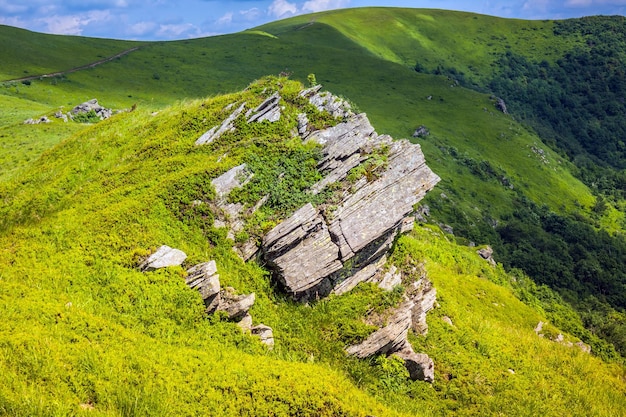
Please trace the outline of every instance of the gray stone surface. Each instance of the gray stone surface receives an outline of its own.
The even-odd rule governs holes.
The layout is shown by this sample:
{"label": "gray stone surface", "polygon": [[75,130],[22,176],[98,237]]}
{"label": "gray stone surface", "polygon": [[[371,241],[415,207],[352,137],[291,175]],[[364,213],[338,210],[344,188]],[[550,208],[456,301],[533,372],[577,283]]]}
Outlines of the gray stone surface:
{"label": "gray stone surface", "polygon": [[382,289],[389,291],[393,290],[396,286],[401,285],[402,281],[402,274],[398,272],[397,268],[392,265],[389,269],[383,276],[378,285]]}
{"label": "gray stone surface", "polygon": [[393,354],[404,360],[405,366],[409,372],[410,378],[414,380],[424,381],[430,383],[434,383],[434,362],[427,354],[415,353],[408,343],[405,348]]}
{"label": "gray stone surface", "polygon": [[436,290],[427,278],[422,278],[411,284],[407,290],[407,295],[413,300],[414,304],[411,312],[412,314],[412,328],[415,333],[419,334],[426,335],[428,331],[428,326],[426,320],[426,314],[433,309],[436,301]]}
{"label": "gray stone surface", "polygon": [[183,251],[169,247],[170,246],[163,245],[157,249],[157,251],[148,257],[145,261],[140,264],[139,268],[143,271],[149,271],[172,266],[178,266],[183,263],[187,256]]}
{"label": "gray stone surface", "polygon": [[281,97],[278,93],[275,93],[254,109],[249,110],[246,114],[247,123],[257,122],[261,122],[265,120],[271,122],[275,122],[280,120],[281,114],[281,109],[279,104]]}
{"label": "gray stone surface", "polygon": [[220,176],[211,181],[213,186],[214,186],[216,193],[218,199],[224,199],[233,189],[241,187],[244,184],[252,177],[246,173],[246,164],[242,164],[232,168]]}
{"label": "gray stone surface", "polygon": [[266,345],[271,349],[275,343],[273,333],[273,329],[270,327],[263,324],[258,324],[260,325],[254,326],[250,329],[252,334],[260,338],[261,342]]}
{"label": "gray stone surface", "polygon": [[97,116],[102,120],[111,117],[113,113],[112,109],[110,109],[103,107],[99,104],[97,99],[93,99],[86,102],[80,104],[74,107],[71,111],[71,115],[75,115],[89,112],[94,111]]}
{"label": "gray stone surface", "polygon": [[371,334],[366,340],[359,344],[348,347],[345,351],[350,355],[363,359],[374,355],[387,354],[391,354],[404,348],[407,342],[408,331],[411,326],[411,310],[413,306],[413,302],[409,300],[405,300],[395,311],[393,315],[389,318],[387,325]]}
{"label": "gray stone surface", "polygon": [[345,181],[350,171],[369,158],[372,153],[386,154],[386,162],[372,179],[364,177],[347,187],[340,200],[322,216],[312,205],[308,204],[267,234],[263,241],[263,251],[265,259],[289,292],[299,299],[308,299],[326,295],[335,288],[335,293],[340,294],[352,289],[359,283],[371,279],[382,265],[376,264],[391,247],[397,234],[413,229],[414,219],[411,215],[414,206],[440,179],[427,167],[420,147],[405,140],[395,141],[389,136],[376,134],[365,114],[350,115],[345,121],[327,129],[310,133],[306,140],[321,144],[323,156],[317,166],[325,177],[310,188],[312,194],[318,194],[329,185]]}
{"label": "gray stone surface", "polygon": [[205,304],[207,313],[213,313],[217,308],[220,302],[220,282],[216,264],[214,260],[196,265],[187,270],[186,284],[191,288],[198,290]]}
{"label": "gray stone surface", "polygon": [[246,295],[235,295],[233,288],[227,288],[220,291],[220,302],[217,311],[223,311],[227,313],[230,321],[239,321],[247,315],[249,310],[253,305],[255,301],[255,294],[253,293]]}
{"label": "gray stone surface", "polygon": [[323,279],[342,267],[342,263],[338,260],[339,254],[338,248],[332,241],[323,219],[309,202],[289,218],[270,231],[263,239],[263,248],[265,257],[289,292],[296,295],[314,288]]}
{"label": "gray stone surface", "polygon": [[[234,130],[234,122],[245,109],[246,103],[244,102],[235,110],[219,125],[215,126],[201,136],[196,140],[195,145],[202,145],[210,143],[218,139],[225,133]],[[230,107],[228,107],[224,110],[230,110]]]}

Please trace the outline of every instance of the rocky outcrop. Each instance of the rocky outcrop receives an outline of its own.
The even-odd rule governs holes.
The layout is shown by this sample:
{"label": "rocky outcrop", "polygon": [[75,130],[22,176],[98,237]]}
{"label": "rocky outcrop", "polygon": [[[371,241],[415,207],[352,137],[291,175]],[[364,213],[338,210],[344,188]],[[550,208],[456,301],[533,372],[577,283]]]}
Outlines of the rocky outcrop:
{"label": "rocky outcrop", "polygon": [[257,122],[261,122],[266,120],[270,122],[275,122],[280,120],[281,112],[281,107],[280,109],[279,104],[281,97],[277,91],[271,96],[264,101],[258,106],[254,109],[250,109],[246,114],[247,123]]}
{"label": "rocky outcrop", "polygon": [[172,248],[164,244],[163,246],[159,247],[156,252],[152,254],[139,265],[139,269],[143,271],[149,271],[172,266],[180,266],[186,259],[187,255],[181,250]]}
{"label": "rocky outcrop", "polygon": [[[202,145],[210,143],[219,138],[225,133],[234,130],[234,122],[245,109],[246,103],[244,102],[235,110],[219,125],[213,127],[202,135],[196,140],[195,145]],[[228,106],[225,110],[229,110]]]}
{"label": "rocky outcrop", "polygon": [[221,288],[215,260],[210,261],[196,265],[188,269],[185,281],[189,288],[197,290],[200,294],[205,304],[207,313],[212,314],[218,312],[224,312],[229,321],[236,322],[242,330],[258,337],[262,343],[271,348],[274,344],[273,332],[272,328],[263,324],[252,326],[253,320],[249,312],[257,297],[254,293],[241,295],[237,294],[235,290],[231,287]]}
{"label": "rocky outcrop", "polygon": [[92,111],[102,120],[107,119],[111,117],[113,113],[112,109],[106,108],[100,105],[97,99],[93,99],[86,102],[80,104],[74,107],[71,111],[71,115],[75,115],[79,114],[88,113]]}
{"label": "rocky outcrop", "polygon": [[[368,173],[353,184],[348,184],[347,189],[336,203],[334,209],[322,212],[308,204],[268,233],[263,240],[262,248],[264,257],[288,292],[298,299],[311,299],[324,296],[340,285],[335,292],[341,293],[372,277],[379,270],[370,266],[379,264],[392,245],[397,234],[412,228],[413,219],[410,215],[415,204],[440,180],[426,165],[420,147],[405,140],[395,141],[389,136],[376,134],[365,114],[353,115],[336,126],[309,134],[305,140],[318,142],[323,148],[323,157],[317,166],[325,177],[310,188],[313,194],[319,193],[329,185],[344,182],[351,171],[361,165],[368,164],[377,171]],[[378,159],[378,167],[370,161]]]}
{"label": "rocky outcrop", "polygon": [[409,372],[411,379],[424,381],[432,383],[434,379],[434,364],[431,358],[424,354],[415,353],[407,338],[409,330],[413,329],[417,334],[425,334],[424,327],[426,330],[425,313],[433,307],[435,300],[434,290],[430,281],[424,277],[413,284],[413,288],[406,293],[403,302],[396,308],[391,311],[385,326],[380,328],[359,344],[351,346],[346,349],[347,354],[363,359],[375,355],[395,355],[402,359]]}

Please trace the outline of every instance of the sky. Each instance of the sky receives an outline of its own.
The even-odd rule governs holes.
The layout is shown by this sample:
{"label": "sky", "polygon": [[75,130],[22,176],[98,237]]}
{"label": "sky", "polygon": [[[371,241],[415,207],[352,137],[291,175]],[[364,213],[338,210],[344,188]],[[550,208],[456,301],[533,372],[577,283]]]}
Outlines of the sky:
{"label": "sky", "polygon": [[272,0],[55,0],[0,0],[0,24],[14,26],[45,33],[134,40],[175,40],[217,35],[237,32],[279,19],[331,9],[373,6],[447,9],[473,12],[508,18],[537,19],[558,19],[591,15],[626,15],[626,0],[513,0],[509,1],[491,0]]}

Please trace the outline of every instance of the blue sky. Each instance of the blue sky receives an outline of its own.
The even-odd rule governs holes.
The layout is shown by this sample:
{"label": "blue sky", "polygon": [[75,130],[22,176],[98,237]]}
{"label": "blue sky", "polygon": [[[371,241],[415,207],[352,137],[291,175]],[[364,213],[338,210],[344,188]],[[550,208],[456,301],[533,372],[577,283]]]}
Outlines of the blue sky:
{"label": "blue sky", "polygon": [[215,35],[236,32],[271,21],[296,15],[338,8],[373,6],[432,8],[468,11],[503,17],[530,19],[556,19],[600,14],[609,15],[626,15],[626,0],[514,0],[510,1],[488,0],[461,1],[457,0],[239,0],[217,1],[213,0],[0,0],[0,24],[15,26],[46,33],[140,40],[172,40]]}

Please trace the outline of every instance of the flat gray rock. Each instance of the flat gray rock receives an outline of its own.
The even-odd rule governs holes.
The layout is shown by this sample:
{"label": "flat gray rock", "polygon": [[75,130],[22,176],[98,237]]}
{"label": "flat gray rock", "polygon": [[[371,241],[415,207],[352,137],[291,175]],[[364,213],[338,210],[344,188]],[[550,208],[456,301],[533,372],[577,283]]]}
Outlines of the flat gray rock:
{"label": "flat gray rock", "polygon": [[170,246],[163,245],[157,249],[157,251],[148,257],[139,267],[143,271],[151,271],[172,266],[180,266],[185,260],[187,256],[183,251],[169,247]]}

